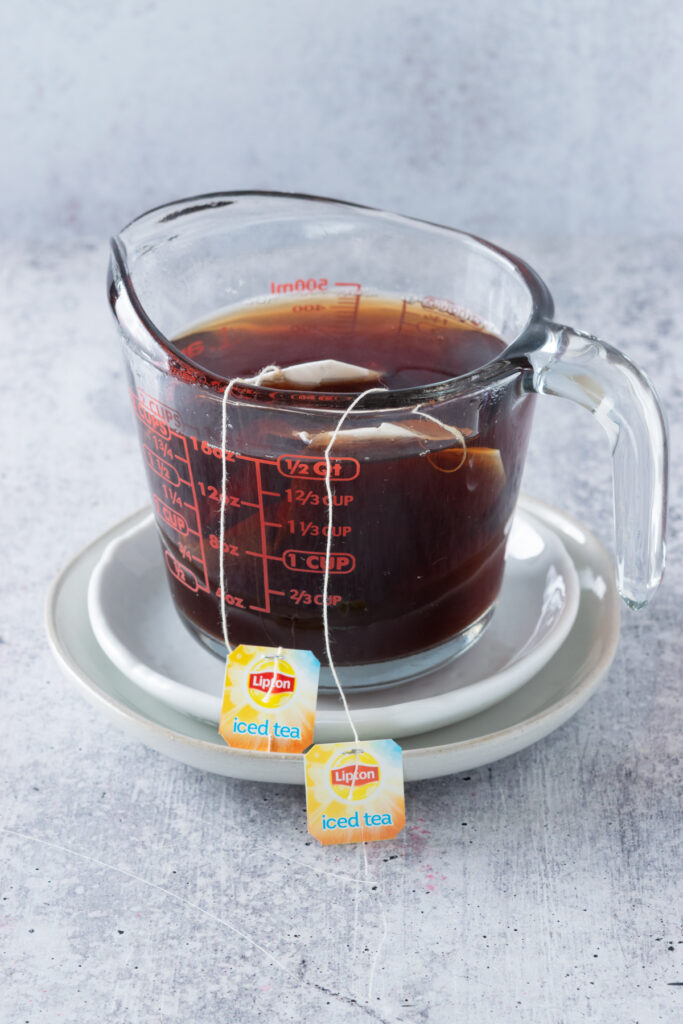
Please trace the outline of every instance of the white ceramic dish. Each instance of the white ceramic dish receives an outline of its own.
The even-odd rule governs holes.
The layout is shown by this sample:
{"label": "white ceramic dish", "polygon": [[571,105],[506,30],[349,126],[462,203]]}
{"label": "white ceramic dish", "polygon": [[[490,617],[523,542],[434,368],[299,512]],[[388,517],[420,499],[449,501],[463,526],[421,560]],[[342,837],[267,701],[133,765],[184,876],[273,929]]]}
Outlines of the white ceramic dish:
{"label": "white ceramic dish", "polygon": [[[580,585],[579,611],[567,638],[549,662],[515,693],[477,715],[439,729],[403,738],[405,778],[412,781],[473,769],[516,752],[543,738],[570,718],[593,693],[612,661],[618,640],[619,608],[611,559],[597,540],[577,521],[541,503],[526,498],[525,505],[561,538],[575,567]],[[300,754],[256,754],[227,747],[212,726],[173,709],[139,688],[109,660],[97,642],[88,616],[87,593],[92,572],[113,537],[140,522],[146,512],[131,517],[85,548],[59,574],[48,593],[46,615],[48,636],[57,660],[85,697],[117,727],[152,748],[193,767],[228,776],[277,783],[303,783],[303,763]]]}
{"label": "white ceramic dish", "polygon": [[[518,689],[553,656],[565,640],[576,617],[579,601],[579,586],[576,571],[559,536],[522,502],[514,521],[508,545],[505,578],[494,615],[482,639],[461,657],[418,679],[393,686],[346,693],[352,717],[360,738],[401,737],[437,728],[479,713]],[[196,641],[178,619],[166,582],[156,525],[151,513],[115,534],[95,567],[89,584],[88,605],[91,624],[98,642],[111,661],[139,687],[181,713],[191,715],[218,727],[224,674],[222,662]],[[353,737],[337,692],[319,692],[316,717],[316,738],[321,742]]]}

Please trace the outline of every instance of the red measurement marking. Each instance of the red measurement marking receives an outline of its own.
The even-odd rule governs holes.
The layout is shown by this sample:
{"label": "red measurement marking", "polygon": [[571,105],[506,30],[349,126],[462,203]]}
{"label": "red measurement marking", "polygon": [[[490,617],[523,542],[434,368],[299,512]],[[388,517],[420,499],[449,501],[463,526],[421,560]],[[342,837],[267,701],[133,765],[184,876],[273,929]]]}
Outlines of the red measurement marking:
{"label": "red measurement marking", "polygon": [[183,425],[183,419],[176,410],[171,407],[164,404],[154,397],[149,395],[142,390],[138,390],[138,399],[151,414],[157,419],[178,430],[182,429]]}
{"label": "red measurement marking", "polygon": [[[148,468],[162,479],[161,490],[163,498],[158,494],[153,495],[157,518],[182,537],[192,534],[198,539],[192,550],[186,545],[180,545],[181,556],[197,567],[197,574],[174,559],[187,576],[185,582],[175,572],[175,577],[193,590],[210,592],[205,549],[205,539],[202,533],[197,501],[197,495],[187,443],[193,443],[199,451],[197,439],[186,436],[171,429],[169,423],[181,425],[183,420],[175,410],[141,391],[137,395],[131,391],[134,411],[143,424],[152,434],[143,445],[143,455]],[[180,463],[186,467],[186,475],[182,477],[177,467]],[[189,494],[178,490],[181,486],[189,489]],[[200,481],[201,494],[206,493]],[[207,444],[207,454],[213,450]],[[169,572],[173,571],[169,562]]]}
{"label": "red measurement marking", "polygon": [[231,453],[231,458],[236,458],[243,461],[247,461],[269,465],[276,465],[276,460],[271,460],[259,457],[245,455],[233,453]]}
{"label": "red measurement marking", "polygon": [[176,455],[169,441],[157,436],[155,436],[151,439],[156,451],[161,453],[161,456],[172,462],[176,460]]}
{"label": "red measurement marking", "polygon": [[[259,462],[255,462],[255,466],[260,513],[260,522],[261,550],[264,556],[266,555],[266,540],[261,479],[261,467]],[[265,556],[262,563],[263,567],[264,588],[265,594],[266,611],[270,613],[270,601],[269,596],[267,562]]]}
{"label": "red measurement marking", "polygon": [[199,588],[199,583],[195,575],[192,571],[185,567],[167,550],[165,552],[165,559],[169,571],[174,578],[193,592],[197,592]]}
{"label": "red measurement marking", "polygon": [[179,542],[178,546],[181,556],[186,560],[190,562],[199,562],[201,565],[201,560],[197,556],[193,554],[189,546],[183,542]]}
{"label": "red measurement marking", "polygon": [[164,495],[168,502],[172,505],[185,506],[179,493],[166,483],[162,483],[162,488]]}
{"label": "red measurement marking", "polygon": [[180,478],[175,468],[150,449],[147,445],[143,445],[143,452],[146,463],[153,472],[168,484],[174,487],[178,486],[180,482]]}
{"label": "red measurement marking", "polygon": [[[313,521],[297,520],[288,520],[289,529],[291,534],[300,533],[302,537],[311,536],[311,537],[324,536],[328,536],[328,526]],[[333,526],[332,531],[333,538],[343,538],[347,537],[351,534],[353,527],[347,524],[345,525]]]}
{"label": "red measurement marking", "polygon": [[[262,490],[262,494],[270,496],[281,497],[281,496],[280,492],[275,492],[263,489]],[[273,461],[270,464],[276,465],[277,463]]]}
{"label": "red measurement marking", "polygon": [[[287,500],[304,506],[309,504],[315,507],[322,505],[327,508],[329,504],[327,496],[316,491],[299,489],[293,490],[287,487],[286,492]],[[354,500],[354,494],[333,494],[333,507],[348,507]]]}
{"label": "red measurement marking", "polygon": [[352,287],[358,289],[359,293],[361,291],[362,287],[361,283],[355,282],[342,282],[336,281],[334,283],[335,287]]}
{"label": "red measurement marking", "polygon": [[[322,606],[323,602],[323,597],[321,593],[312,594],[305,590],[291,589],[289,593],[289,598],[295,605],[313,605]],[[341,603],[342,599],[341,595],[328,595],[327,605],[335,606]]]}
{"label": "red measurement marking", "polygon": [[[300,572],[325,573],[326,565],[325,553],[291,549],[287,549],[282,556],[282,562],[290,570]],[[355,556],[345,552],[331,553],[329,561],[329,574],[344,574],[352,572],[355,568]]]}
{"label": "red measurement marking", "polygon": [[339,283],[343,287],[354,287],[358,289],[355,296],[350,296],[346,297],[342,296],[338,299],[338,303],[342,308],[347,307],[349,311],[353,308],[351,326],[351,330],[355,330],[361,295],[361,285],[356,283]]}
{"label": "red measurement marking", "polygon": [[[324,480],[326,475],[326,464],[325,459],[303,456],[281,455],[278,460],[277,467],[282,476],[293,478],[307,478],[313,480]],[[360,465],[356,458],[334,457],[330,461],[330,476],[332,480],[353,480],[359,475]]]}
{"label": "red measurement marking", "polygon": [[160,499],[158,495],[154,494],[153,498],[159,518],[172,529],[182,535],[187,535],[190,531],[187,522],[181,514],[173,509]]}
{"label": "red measurement marking", "polygon": [[327,278],[311,278],[306,279],[300,278],[291,282],[277,282],[271,281],[270,286],[270,290],[272,294],[279,294],[312,291],[326,291],[329,283]]}
{"label": "red measurement marking", "polygon": [[198,339],[189,344],[189,345],[182,350],[188,357],[193,358],[202,354],[204,350],[204,342]]}
{"label": "red measurement marking", "polygon": [[[223,547],[224,554],[239,557],[239,548],[235,545],[224,542]],[[220,538],[214,534],[210,534],[208,539],[211,547],[217,551],[220,547]]]}
{"label": "red measurement marking", "polygon": [[159,420],[141,404],[134,394],[133,397],[133,407],[136,414],[143,424],[150,430],[159,436],[165,439],[171,439],[171,430],[166,424]]}
{"label": "red measurement marking", "polygon": [[[201,495],[207,497],[212,501],[220,503],[221,499],[221,494],[218,488],[212,485],[205,486],[203,482],[199,480],[198,484]],[[225,497],[224,505],[231,507],[240,507],[242,503],[240,499],[236,496],[228,494]]]}
{"label": "red measurement marking", "polygon": [[203,577],[199,584],[200,589],[208,593],[211,591],[206,558],[205,544],[199,512],[198,498],[192,468],[189,457],[188,440],[184,435],[176,435],[182,442],[182,449],[184,454],[181,460],[187,465],[188,484],[194,503],[195,523],[199,540],[199,554],[192,559],[201,565]]}

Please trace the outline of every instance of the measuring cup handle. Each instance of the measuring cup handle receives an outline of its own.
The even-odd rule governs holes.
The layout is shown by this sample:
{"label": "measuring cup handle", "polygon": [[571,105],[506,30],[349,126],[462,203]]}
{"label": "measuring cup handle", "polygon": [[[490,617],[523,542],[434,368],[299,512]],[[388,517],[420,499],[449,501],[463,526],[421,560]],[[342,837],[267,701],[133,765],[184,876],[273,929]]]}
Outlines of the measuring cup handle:
{"label": "measuring cup handle", "polygon": [[668,470],[668,446],[666,421],[656,393],[646,375],[615,348],[592,336],[559,324],[549,323],[542,344],[527,356],[533,370],[529,387],[538,393],[557,396],[571,400],[590,410],[607,434],[612,453],[614,510],[617,563],[617,587],[626,604],[634,609],[642,608],[658,589],[664,571]]}

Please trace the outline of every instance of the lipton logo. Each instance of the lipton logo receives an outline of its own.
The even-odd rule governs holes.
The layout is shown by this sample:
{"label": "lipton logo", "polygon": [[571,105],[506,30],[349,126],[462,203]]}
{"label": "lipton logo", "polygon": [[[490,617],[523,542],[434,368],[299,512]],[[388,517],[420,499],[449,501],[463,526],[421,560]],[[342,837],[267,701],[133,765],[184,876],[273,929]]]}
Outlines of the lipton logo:
{"label": "lipton logo", "polygon": [[330,783],[335,793],[344,799],[356,801],[365,799],[376,791],[380,783],[380,766],[376,759],[366,751],[361,748],[353,748],[342,753],[334,762],[330,770]]}
{"label": "lipton logo", "polygon": [[267,658],[260,661],[250,670],[247,680],[247,689],[250,697],[258,706],[266,708],[275,708],[280,707],[292,699],[296,690],[296,675],[291,665],[282,658]]}

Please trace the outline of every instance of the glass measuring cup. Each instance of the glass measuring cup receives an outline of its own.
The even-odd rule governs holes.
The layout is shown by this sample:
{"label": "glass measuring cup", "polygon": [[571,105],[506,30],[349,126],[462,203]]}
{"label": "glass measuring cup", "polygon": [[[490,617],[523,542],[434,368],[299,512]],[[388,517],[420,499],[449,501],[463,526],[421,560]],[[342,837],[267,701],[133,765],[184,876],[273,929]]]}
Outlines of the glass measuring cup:
{"label": "glass measuring cup", "polygon": [[[328,614],[335,661],[345,686],[381,685],[415,677],[462,652],[480,636],[492,614],[503,576],[506,541],[518,495],[536,393],[569,398],[594,412],[608,434],[613,457],[618,587],[631,608],[643,606],[659,584],[663,570],[667,472],[665,427],[656,396],[644,375],[613,347],[552,321],[552,300],[545,285],[524,262],[488,243],[447,228],[331,200],[269,193],[222,193],[175,202],[138,217],[113,240],[108,295],[124,341],[128,378],[171,592],[178,612],[192,633],[217,653],[222,653],[221,600],[226,610],[230,642],[311,648],[325,665],[322,611],[324,568],[329,572]],[[348,416],[330,459],[334,517],[331,557],[326,563],[327,521],[324,449],[352,395],[233,384],[227,400],[227,449],[221,448],[221,402],[228,380],[208,371],[202,339],[173,341],[217,310],[290,299],[301,315],[323,295],[341,317],[358,317],[375,296],[399,296],[403,320],[418,319],[428,333],[452,319],[489,330],[507,345],[499,356],[466,374],[436,383],[367,395]],[[225,593],[219,587],[221,481],[226,462],[224,562]]]}

